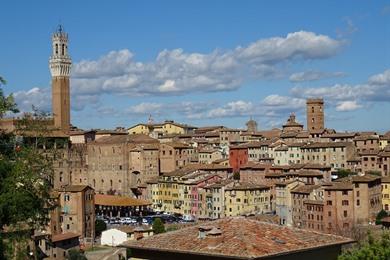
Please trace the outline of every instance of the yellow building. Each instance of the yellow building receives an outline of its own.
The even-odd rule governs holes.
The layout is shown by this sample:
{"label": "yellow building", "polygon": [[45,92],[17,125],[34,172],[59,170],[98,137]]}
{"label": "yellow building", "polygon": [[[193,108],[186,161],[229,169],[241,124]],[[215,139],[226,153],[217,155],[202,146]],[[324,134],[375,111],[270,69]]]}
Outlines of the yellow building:
{"label": "yellow building", "polygon": [[157,124],[151,123],[143,124],[141,123],[136,125],[129,128],[128,129],[128,133],[131,134],[149,134],[153,133],[165,135],[166,134],[184,134],[191,133],[198,128],[184,124],[177,123],[171,120],[168,120],[163,123],[155,123]]}
{"label": "yellow building", "polygon": [[234,185],[225,189],[225,216],[237,216],[247,214],[265,213],[271,211],[271,203],[270,198],[271,192],[269,186],[262,185],[258,185],[247,183],[234,183]]}
{"label": "yellow building", "polygon": [[384,210],[389,211],[390,211],[390,177],[383,177],[381,181],[383,182],[381,183],[382,189],[382,206]]}

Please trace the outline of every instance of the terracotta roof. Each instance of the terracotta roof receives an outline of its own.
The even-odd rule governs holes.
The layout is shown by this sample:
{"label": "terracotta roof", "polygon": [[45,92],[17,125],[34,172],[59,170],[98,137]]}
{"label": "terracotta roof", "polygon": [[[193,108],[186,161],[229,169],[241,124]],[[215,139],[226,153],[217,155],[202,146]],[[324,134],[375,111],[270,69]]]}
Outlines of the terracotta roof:
{"label": "terracotta roof", "polygon": [[307,251],[317,248],[345,244],[353,242],[351,239],[339,236],[327,234],[301,229],[282,226],[276,224],[272,224],[242,217],[230,217],[208,223],[209,226],[219,230],[217,235],[206,234],[204,238],[199,238],[199,231],[200,225],[197,225],[182,229],[153,236],[136,241],[128,241],[121,245],[129,248],[145,250],[155,254],[159,252],[183,253],[194,256],[199,255],[216,257],[221,256],[244,259],[250,259],[283,255],[299,251]]}
{"label": "terracotta roof", "polygon": [[324,190],[351,190],[353,189],[352,184],[351,182],[334,182],[327,186],[325,185],[323,186]]}
{"label": "terracotta roof", "polygon": [[69,185],[64,187],[64,191],[69,192],[80,192],[88,188],[93,189],[90,186],[86,185]]}
{"label": "terracotta roof", "polygon": [[358,135],[360,136],[356,136],[354,139],[355,141],[359,141],[374,140],[379,140],[379,136],[375,135]]}
{"label": "terracotta roof", "polygon": [[265,146],[269,146],[271,142],[270,140],[266,140],[262,141],[252,141],[245,144],[246,147],[249,148],[259,148]]}
{"label": "terracotta roof", "polygon": [[152,204],[147,201],[141,199],[137,199],[129,197],[121,196],[110,195],[100,194],[95,194],[95,205],[116,206],[146,206]]}
{"label": "terracotta roof", "polygon": [[279,137],[281,133],[281,130],[276,128],[275,129],[269,130],[258,131],[258,133],[259,133],[263,136],[268,139],[273,139],[271,138]]}
{"label": "terracotta roof", "polygon": [[240,167],[240,169],[264,169],[264,170],[269,168],[273,165],[271,164],[261,163],[257,163],[252,161],[248,161],[248,162]]}
{"label": "terracotta roof", "polygon": [[356,133],[352,132],[346,132],[342,133],[326,133],[321,136],[323,138],[352,138],[356,136]]}
{"label": "terracotta roof", "polygon": [[298,132],[290,131],[289,132],[285,132],[280,135],[280,138],[293,138],[297,136]]}
{"label": "terracotta roof", "polygon": [[280,146],[276,148],[275,147],[274,151],[288,151],[288,146]]}
{"label": "terracotta roof", "polygon": [[300,186],[295,188],[291,190],[291,193],[300,193],[309,194],[314,190],[321,187],[320,185],[303,185],[305,186]]}
{"label": "terracotta roof", "polygon": [[314,148],[333,148],[344,147],[349,146],[353,144],[352,142],[317,142],[315,143],[311,143],[306,145],[302,147],[303,149]]}
{"label": "terracotta roof", "polygon": [[176,149],[191,149],[193,148],[189,145],[184,143],[178,142],[166,142],[168,143],[163,143],[163,145],[167,145],[172,147]]}
{"label": "terracotta roof", "polygon": [[78,238],[80,235],[70,232],[68,232],[66,233],[54,235],[51,238],[51,240],[53,243],[66,240],[76,238]]}
{"label": "terracotta roof", "polygon": [[234,183],[233,186],[231,186],[225,189],[226,190],[253,190],[266,189],[270,189],[270,187],[266,185],[255,184],[249,183],[244,183],[240,182],[238,183]]}
{"label": "terracotta roof", "polygon": [[[301,177],[319,177],[323,178],[323,174],[317,171],[308,170],[304,169],[300,170],[296,173]],[[290,174],[293,174],[293,172],[290,172]]]}

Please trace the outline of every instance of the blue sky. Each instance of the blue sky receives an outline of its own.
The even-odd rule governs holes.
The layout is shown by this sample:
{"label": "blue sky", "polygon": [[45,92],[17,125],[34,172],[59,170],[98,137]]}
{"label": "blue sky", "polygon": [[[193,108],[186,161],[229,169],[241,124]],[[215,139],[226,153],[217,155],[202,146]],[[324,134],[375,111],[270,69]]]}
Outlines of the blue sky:
{"label": "blue sky", "polygon": [[326,104],[326,126],[340,130],[374,130],[382,132],[390,129],[390,90],[390,1],[61,1],[3,1],[0,22],[1,45],[0,52],[0,74],[7,79],[6,93],[13,92],[20,108],[26,112],[33,104],[44,110],[50,110],[50,74],[48,68],[48,59],[51,51],[50,35],[61,21],[69,35],[70,41],[69,49],[73,62],[71,85],[72,97],[72,123],[83,129],[125,127],[148,120],[150,114],[156,122],[168,119],[197,126],[220,125],[242,128],[251,116],[258,121],[261,130],[279,126],[285,122],[291,112],[295,112],[299,121],[305,123],[305,97],[324,97]]}

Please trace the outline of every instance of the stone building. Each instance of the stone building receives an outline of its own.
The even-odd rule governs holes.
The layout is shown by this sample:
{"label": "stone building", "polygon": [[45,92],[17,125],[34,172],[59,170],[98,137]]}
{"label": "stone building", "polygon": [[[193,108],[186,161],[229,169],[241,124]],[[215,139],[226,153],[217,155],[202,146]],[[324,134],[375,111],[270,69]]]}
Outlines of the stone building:
{"label": "stone building", "polygon": [[322,232],[324,231],[324,202],[320,200],[304,200],[303,203],[303,226],[307,229]]}
{"label": "stone building", "polygon": [[246,124],[247,128],[247,132],[253,133],[257,132],[257,129],[258,125],[256,121],[251,118]]}
{"label": "stone building", "polygon": [[258,214],[267,213],[272,211],[271,202],[271,196],[270,187],[265,185],[246,183],[235,183],[225,189],[225,216],[238,216],[248,214]]}
{"label": "stone building", "polygon": [[307,117],[307,130],[311,132],[322,132],[324,129],[324,102],[322,98],[317,98],[319,99],[307,99],[306,103]]}
{"label": "stone building", "polygon": [[322,164],[323,165],[331,166],[332,171],[342,168],[347,168],[347,160],[355,155],[355,148],[352,142],[318,142],[316,143],[310,143],[306,145],[301,147],[302,157],[302,163]]}
{"label": "stone building", "polygon": [[382,208],[381,177],[370,175],[363,176],[357,176],[347,177],[334,182],[329,186],[324,186],[324,222],[325,232],[350,235],[354,227],[361,225],[366,225],[374,222],[377,214]]}
{"label": "stone building", "polygon": [[86,244],[92,242],[95,236],[95,214],[94,191],[91,187],[84,185],[70,185],[55,191],[54,190],[53,197],[58,205],[52,210],[50,219],[49,232],[52,236],[69,233],[73,233],[80,237],[81,241]]}
{"label": "stone building", "polygon": [[286,124],[283,125],[283,132],[299,132],[303,131],[303,125],[297,122],[296,121],[296,117],[294,113],[291,113],[286,123]]}
{"label": "stone building", "polygon": [[103,193],[123,195],[140,195],[137,189],[138,185],[145,184],[147,180],[152,179],[159,176],[159,154],[158,141],[145,135],[116,135],[99,138],[93,142],[88,143],[87,148],[88,160],[87,158],[88,176],[88,183],[95,189],[97,193]]}
{"label": "stone building", "polygon": [[189,145],[183,143],[177,142],[169,142],[167,143],[162,143],[160,146],[159,159],[160,157],[160,173],[166,173],[171,172],[177,169],[179,169],[189,164],[191,159],[194,155],[194,149]]}
{"label": "stone building", "polygon": [[323,190],[321,185],[305,185],[296,187],[290,191],[292,198],[292,211],[291,215],[292,219],[292,226],[304,228],[305,222],[305,218],[304,201],[309,200],[321,200],[323,196]]}
{"label": "stone building", "polygon": [[276,182],[275,185],[275,207],[276,215],[278,215],[280,219],[280,224],[283,225],[292,226],[293,223],[292,218],[292,198],[291,191],[296,188],[305,185],[304,183],[298,180],[289,180],[291,181]]}
{"label": "stone building", "polygon": [[376,151],[380,149],[380,140],[379,135],[378,135],[375,133],[366,134],[364,133],[359,135],[354,138],[354,142],[356,147],[357,152],[373,151],[377,150]]}

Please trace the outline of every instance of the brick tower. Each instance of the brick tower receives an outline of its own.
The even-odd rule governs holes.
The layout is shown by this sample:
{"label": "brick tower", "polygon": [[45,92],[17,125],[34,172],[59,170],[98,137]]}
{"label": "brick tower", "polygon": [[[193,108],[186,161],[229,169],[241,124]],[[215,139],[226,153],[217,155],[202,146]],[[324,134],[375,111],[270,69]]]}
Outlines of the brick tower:
{"label": "brick tower", "polygon": [[306,103],[307,105],[307,130],[310,132],[316,131],[320,131],[324,130],[324,102],[322,98],[317,98],[315,99],[307,99]]}
{"label": "brick tower", "polygon": [[54,126],[58,129],[68,133],[70,126],[70,94],[69,79],[71,68],[71,59],[68,53],[68,35],[63,30],[62,26],[60,24],[57,31],[52,34],[52,54],[49,61],[50,70],[52,77],[52,109],[54,120]]}

